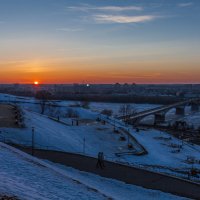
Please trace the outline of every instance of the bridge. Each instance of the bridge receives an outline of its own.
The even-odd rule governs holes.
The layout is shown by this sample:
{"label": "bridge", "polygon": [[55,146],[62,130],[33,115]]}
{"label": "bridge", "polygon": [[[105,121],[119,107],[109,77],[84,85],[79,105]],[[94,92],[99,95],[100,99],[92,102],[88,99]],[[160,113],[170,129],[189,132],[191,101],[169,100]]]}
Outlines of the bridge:
{"label": "bridge", "polygon": [[184,115],[185,113],[185,107],[187,106],[191,106],[191,110],[195,112],[195,111],[199,111],[200,98],[196,98],[194,99],[190,99],[175,103],[174,104],[166,105],[159,107],[147,110],[134,114],[129,115],[125,115],[118,117],[118,119],[123,120],[130,124],[135,124],[139,123],[139,121],[146,117],[150,115],[154,115],[155,116],[154,121],[155,125],[157,123],[161,123],[165,122],[165,116],[168,111],[174,108],[176,109],[176,115]]}

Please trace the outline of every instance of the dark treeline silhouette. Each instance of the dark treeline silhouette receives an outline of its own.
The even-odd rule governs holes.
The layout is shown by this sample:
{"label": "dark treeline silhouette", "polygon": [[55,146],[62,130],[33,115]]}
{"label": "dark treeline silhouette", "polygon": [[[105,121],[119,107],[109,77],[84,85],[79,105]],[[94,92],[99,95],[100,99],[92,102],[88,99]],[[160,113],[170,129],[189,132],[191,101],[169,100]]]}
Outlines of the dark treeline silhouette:
{"label": "dark treeline silhouette", "polygon": [[33,92],[31,91],[26,90],[28,91],[20,91],[10,90],[4,89],[0,89],[0,93],[7,94],[9,94],[19,96],[30,97],[34,97],[35,96]]}
{"label": "dark treeline silhouette", "polygon": [[182,98],[173,96],[142,96],[124,95],[113,95],[115,94],[107,95],[102,95],[104,94],[98,95],[92,95],[86,94],[88,95],[72,94],[73,95],[65,94],[67,95],[61,94],[59,94],[54,97],[55,99],[64,100],[84,101],[102,102],[121,103],[140,103],[159,104],[169,104],[177,102],[183,100]]}
{"label": "dark treeline silhouette", "polygon": [[[66,92],[58,92],[53,94],[52,93],[48,100],[69,100],[78,101],[101,102],[120,103],[140,103],[159,104],[164,104],[162,105],[174,103],[180,101],[184,100],[183,99],[182,97],[172,96],[139,96],[127,94],[79,94]],[[20,96],[33,97],[37,96],[31,91],[13,91],[0,90],[0,93],[10,94]]]}

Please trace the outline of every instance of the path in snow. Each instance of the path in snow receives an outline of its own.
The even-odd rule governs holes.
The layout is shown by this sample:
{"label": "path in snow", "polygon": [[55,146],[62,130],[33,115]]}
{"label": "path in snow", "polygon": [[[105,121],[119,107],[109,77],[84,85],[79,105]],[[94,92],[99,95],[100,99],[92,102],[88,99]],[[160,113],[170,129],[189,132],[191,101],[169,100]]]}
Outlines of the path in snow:
{"label": "path in snow", "polygon": [[151,190],[136,186],[122,183],[122,182],[104,178],[94,175],[58,165],[49,162],[45,162],[39,159],[35,158],[7,145],[0,143],[0,159],[1,163],[0,168],[0,177],[2,181],[0,183],[0,193],[3,194],[15,195],[21,199],[34,200],[32,199],[45,200],[57,199],[64,200],[68,199],[72,200],[78,199],[83,200],[102,199],[109,199],[128,200],[132,199],[136,200],[145,199],[153,200],[154,199],[161,199],[165,200],[170,199],[176,200],[177,199],[186,199],[180,197],[158,191]]}
{"label": "path in snow", "polygon": [[82,199],[86,200],[93,199],[107,199],[106,196],[100,193],[94,189],[89,187],[66,176],[63,176],[55,171],[52,170],[38,161],[38,159],[34,159],[27,155],[18,153],[19,151],[13,152],[11,147],[11,150],[6,148],[7,145],[0,144],[0,159],[1,163],[0,168],[0,179],[1,177],[0,186],[0,194],[9,194],[18,196],[21,199],[39,199],[43,200],[50,199]]}

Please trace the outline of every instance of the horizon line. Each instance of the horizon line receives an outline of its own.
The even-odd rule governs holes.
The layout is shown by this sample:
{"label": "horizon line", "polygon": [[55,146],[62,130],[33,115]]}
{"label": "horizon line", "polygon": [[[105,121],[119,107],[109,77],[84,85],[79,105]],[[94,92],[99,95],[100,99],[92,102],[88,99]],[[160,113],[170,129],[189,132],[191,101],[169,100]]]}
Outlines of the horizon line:
{"label": "horizon line", "polygon": [[[79,83],[73,82],[75,83],[39,83],[39,85],[37,86],[44,85],[76,85],[74,84],[81,85],[88,85],[86,84],[93,85],[113,85],[118,84],[122,85],[126,84],[131,85],[200,85],[200,82],[196,83],[183,83],[185,82],[181,83],[177,82],[178,83],[137,83],[133,82],[131,83],[125,82],[121,82],[105,83],[93,83],[87,82],[83,83]],[[0,83],[0,85],[34,85],[34,83],[19,83],[15,82],[17,83]]]}

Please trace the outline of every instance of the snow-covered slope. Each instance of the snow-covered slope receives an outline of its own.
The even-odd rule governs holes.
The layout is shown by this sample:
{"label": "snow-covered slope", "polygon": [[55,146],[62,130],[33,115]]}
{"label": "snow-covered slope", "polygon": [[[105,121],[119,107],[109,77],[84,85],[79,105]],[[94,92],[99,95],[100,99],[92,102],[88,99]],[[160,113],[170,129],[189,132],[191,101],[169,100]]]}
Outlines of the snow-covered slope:
{"label": "snow-covered slope", "polygon": [[60,173],[47,165],[43,164],[43,162],[39,162],[38,159],[35,159],[18,151],[14,151],[13,148],[8,148],[7,145],[0,144],[0,163],[1,161],[0,170],[0,194],[15,195],[21,199],[25,199],[29,200],[34,199],[43,199],[47,200],[52,199],[99,199],[107,199],[106,196],[97,191],[93,191],[92,189],[85,185],[81,184],[65,175]]}
{"label": "snow-covered slope", "polygon": [[125,146],[128,143],[119,141],[119,136],[113,133],[113,128],[108,125],[101,125],[97,124],[76,126],[67,126],[52,120],[46,117],[33,112],[25,111],[25,121],[27,128],[23,129],[2,129],[1,136],[4,136],[18,143],[32,144],[31,143],[32,126],[35,128],[35,135],[34,139],[36,148],[37,147],[43,146],[43,148],[47,147],[52,149],[78,153],[83,153],[84,141],[85,138],[85,153],[95,156],[97,155],[99,151],[105,151],[106,155],[110,156],[119,151],[120,150],[117,148]]}
{"label": "snow-covered slope", "polygon": [[[175,138],[166,133],[151,129],[143,130],[136,132],[131,125],[128,127],[131,134],[147,149],[148,154],[143,156],[125,155],[118,157],[114,153],[124,152],[128,151],[127,145],[128,141],[120,141],[121,134],[117,134],[113,132],[113,126],[108,124],[104,125],[94,122],[87,124],[82,124],[79,126],[67,126],[52,120],[45,116],[38,114],[39,110],[38,105],[31,104],[25,103],[27,104],[20,104],[25,114],[25,123],[28,128],[22,129],[10,129],[0,128],[0,140],[2,136],[8,138],[18,143],[23,143],[31,145],[31,137],[32,127],[35,127],[35,146],[40,148],[46,148],[77,153],[85,153],[96,157],[99,151],[103,151],[108,160],[124,162],[129,164],[140,165],[147,167],[152,170],[178,175],[187,179],[187,173],[193,166],[200,170],[200,165],[198,161],[200,161],[200,146],[195,145],[191,145],[186,142],[182,145],[182,141]],[[96,119],[97,114],[92,111],[78,107],[76,108],[80,113],[82,118]],[[107,107],[105,103],[91,103],[93,109],[96,105],[99,110],[106,108],[112,107],[112,103]],[[191,156],[198,162],[194,165],[192,164],[186,163],[186,159]],[[66,107],[69,102],[58,102]],[[61,117],[60,119],[65,120],[69,123],[71,119],[67,120]],[[177,171],[181,171],[182,175],[176,173]],[[182,148],[177,147],[182,146]]]}
{"label": "snow-covered slope", "polygon": [[58,167],[54,164],[49,162],[48,163],[33,157],[5,144],[0,143],[0,163],[1,161],[0,170],[0,194],[4,194],[16,196],[20,199],[35,200],[51,200],[58,199],[62,200],[71,199],[81,199],[86,200],[99,199],[111,199],[128,200],[132,199],[136,200],[143,199],[151,199],[185,199],[173,195],[146,189],[136,186],[125,184],[121,182],[108,179],[87,173],[80,172],[71,168],[62,167]]}
{"label": "snow-covered slope", "polygon": [[[134,130],[130,128],[131,133],[147,150],[149,154],[142,156],[126,155],[118,157],[114,154],[117,152],[127,152],[127,141],[120,141],[119,139],[120,135],[113,133],[113,128],[110,124],[104,125],[95,124],[89,125],[71,126],[67,126],[35,113],[25,111],[25,115],[27,128],[23,129],[1,129],[2,131],[0,135],[9,138],[18,143],[27,144],[31,145],[31,128],[35,126],[35,146],[39,148],[47,148],[51,149],[77,153],[85,153],[96,157],[99,151],[103,151],[108,160],[124,162],[135,165],[153,165],[161,172],[167,172],[163,167],[174,168],[187,171],[193,166],[185,162],[188,156],[194,156],[196,160],[200,160],[200,147],[196,145],[192,146],[185,143],[178,153],[173,151],[178,149],[173,147],[173,145],[182,145],[181,141],[171,136],[171,137],[166,133],[154,130],[142,130],[138,133]],[[195,164],[194,167],[200,168],[200,164]],[[186,173],[183,177],[187,177]],[[84,143],[84,137],[85,139],[85,146]]]}

